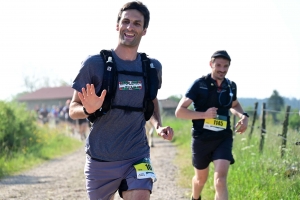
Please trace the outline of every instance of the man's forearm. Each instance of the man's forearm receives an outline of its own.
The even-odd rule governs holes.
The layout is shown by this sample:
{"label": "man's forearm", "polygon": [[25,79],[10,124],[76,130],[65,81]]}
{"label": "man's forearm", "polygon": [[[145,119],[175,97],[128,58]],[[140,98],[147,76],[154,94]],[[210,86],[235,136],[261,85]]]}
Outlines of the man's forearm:
{"label": "man's forearm", "polygon": [[242,115],[244,111],[243,110],[243,109],[240,104],[239,101],[235,106],[230,109],[231,113],[236,116],[240,118],[242,118],[243,115]]}
{"label": "man's forearm", "polygon": [[69,114],[71,118],[75,120],[78,119],[83,119],[89,117],[84,113],[82,104],[76,102],[72,102],[69,109]]}
{"label": "man's forearm", "polygon": [[154,111],[152,117],[150,119],[151,124],[157,129],[162,126],[160,111],[159,104],[157,98],[153,100],[154,106]]}

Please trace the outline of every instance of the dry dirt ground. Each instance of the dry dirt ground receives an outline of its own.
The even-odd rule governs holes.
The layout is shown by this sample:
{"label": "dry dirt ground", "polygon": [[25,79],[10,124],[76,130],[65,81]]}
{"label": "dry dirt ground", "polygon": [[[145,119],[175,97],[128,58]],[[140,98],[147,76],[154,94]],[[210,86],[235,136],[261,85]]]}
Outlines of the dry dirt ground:
{"label": "dry dirt ground", "polygon": [[[21,200],[88,200],[85,189],[85,180],[83,171],[85,160],[84,147],[66,156],[60,158],[54,159],[32,169],[21,173],[17,175],[5,178],[0,181],[0,200],[16,199]],[[161,138],[154,137],[154,143],[155,147],[151,148],[151,158],[153,167],[158,179],[154,184],[150,200],[178,200],[189,199],[190,189],[186,189],[178,187],[176,178],[179,172],[173,161],[176,154],[176,149],[172,143]],[[117,193],[114,200],[122,200]]]}

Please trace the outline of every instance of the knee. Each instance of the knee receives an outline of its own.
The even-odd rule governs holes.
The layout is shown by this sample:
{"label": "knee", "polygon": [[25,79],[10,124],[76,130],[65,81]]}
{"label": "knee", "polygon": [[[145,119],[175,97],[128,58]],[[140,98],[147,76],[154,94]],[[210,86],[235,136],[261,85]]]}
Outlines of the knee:
{"label": "knee", "polygon": [[207,178],[203,178],[202,176],[202,178],[200,177],[194,176],[193,179],[194,184],[198,184],[196,185],[201,186],[203,187],[205,184],[207,180]]}
{"label": "knee", "polygon": [[218,189],[222,189],[227,187],[226,184],[227,184],[227,180],[226,177],[216,177],[214,181],[215,188]]}

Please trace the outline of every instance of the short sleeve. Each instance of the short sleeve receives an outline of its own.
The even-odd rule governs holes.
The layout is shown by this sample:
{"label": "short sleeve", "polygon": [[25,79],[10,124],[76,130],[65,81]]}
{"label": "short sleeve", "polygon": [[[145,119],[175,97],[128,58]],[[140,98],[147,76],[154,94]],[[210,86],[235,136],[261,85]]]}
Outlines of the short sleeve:
{"label": "short sleeve", "polygon": [[232,87],[233,99],[233,101],[237,100],[237,87],[236,83],[232,81],[232,85],[231,83]]}
{"label": "short sleeve", "polygon": [[162,84],[162,67],[161,63],[157,60],[152,58],[151,60],[153,64],[156,69],[159,82],[158,85],[158,89],[160,89]]}
{"label": "short sleeve", "polygon": [[82,65],[79,71],[79,72],[73,82],[72,88],[78,91],[79,92],[81,92],[81,89],[86,87],[86,84],[94,84],[96,92],[98,92],[99,91],[102,84],[103,74],[103,70],[104,64],[102,59],[100,55],[96,55],[94,56],[90,56],[82,62]]}
{"label": "short sleeve", "polygon": [[195,101],[200,92],[199,87],[199,85],[200,79],[196,79],[190,86],[187,91],[185,95],[188,98],[194,101]]}

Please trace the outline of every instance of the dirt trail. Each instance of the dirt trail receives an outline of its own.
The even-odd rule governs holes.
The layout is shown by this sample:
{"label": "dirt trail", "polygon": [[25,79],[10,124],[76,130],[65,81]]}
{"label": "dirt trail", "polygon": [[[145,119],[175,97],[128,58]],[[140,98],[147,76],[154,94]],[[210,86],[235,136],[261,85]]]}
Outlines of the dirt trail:
{"label": "dirt trail", "polygon": [[[23,173],[0,180],[0,200],[16,199],[21,200],[84,200],[88,200],[85,189],[85,180],[83,170],[85,159],[84,148],[82,148],[69,155],[60,158],[54,159]],[[154,138],[154,145],[156,146],[151,149],[151,158],[153,166],[158,179],[153,188],[153,192],[151,195],[151,200],[174,200],[187,199],[190,189],[179,188],[176,183],[176,177],[178,173],[178,168],[173,164],[173,160],[176,154],[176,149],[172,143],[161,138]],[[117,193],[115,196],[115,200],[121,200],[120,199]]]}

